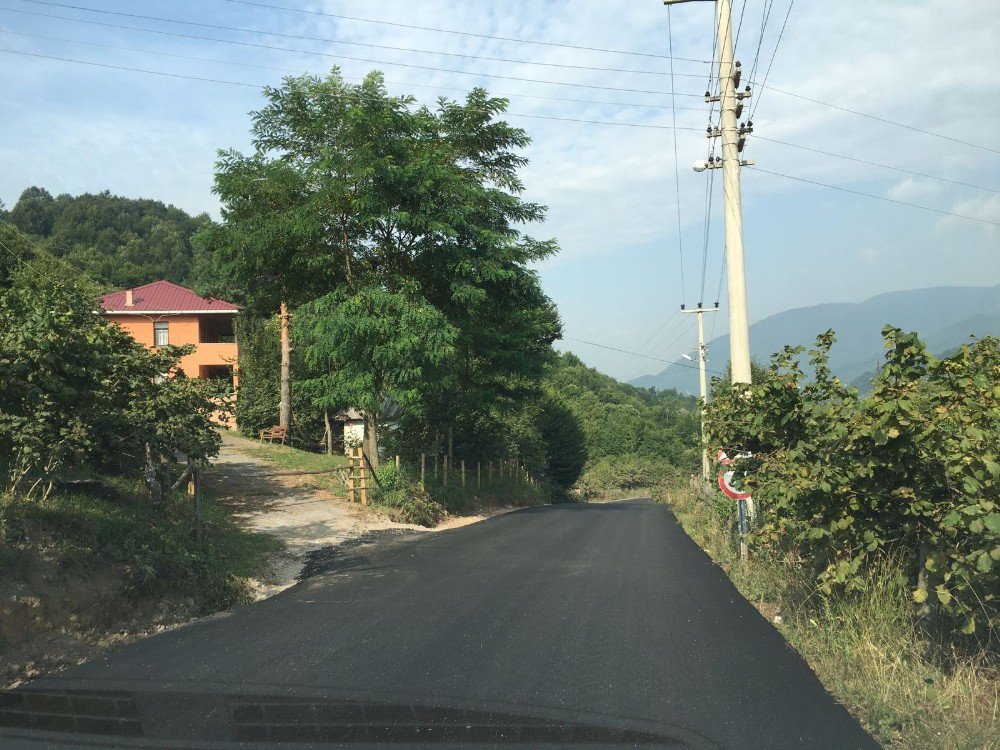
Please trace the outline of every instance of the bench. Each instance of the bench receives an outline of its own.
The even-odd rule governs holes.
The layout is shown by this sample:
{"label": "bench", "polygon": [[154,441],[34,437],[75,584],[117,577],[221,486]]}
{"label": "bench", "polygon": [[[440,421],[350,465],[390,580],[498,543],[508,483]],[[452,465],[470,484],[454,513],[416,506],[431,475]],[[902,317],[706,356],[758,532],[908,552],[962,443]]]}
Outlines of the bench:
{"label": "bench", "polygon": [[272,444],[277,439],[281,444],[285,443],[287,436],[287,428],[281,426],[277,426],[267,429],[260,430],[259,434],[261,443],[265,440]]}

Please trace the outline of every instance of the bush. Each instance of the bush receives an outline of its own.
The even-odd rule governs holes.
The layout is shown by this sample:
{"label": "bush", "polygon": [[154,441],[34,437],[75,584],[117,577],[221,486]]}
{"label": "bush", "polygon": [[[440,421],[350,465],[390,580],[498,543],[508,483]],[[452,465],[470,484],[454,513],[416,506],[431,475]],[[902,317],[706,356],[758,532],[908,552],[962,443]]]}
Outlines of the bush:
{"label": "bush", "polygon": [[434,527],[447,516],[447,510],[439,503],[433,500],[426,492],[414,487],[401,486],[393,489],[384,488],[373,491],[373,498],[375,503],[386,510],[392,520],[403,523],[410,523],[428,527]]}
{"label": "bush", "polygon": [[172,592],[196,597],[206,610],[215,610],[248,600],[247,579],[257,573],[271,553],[281,548],[280,542],[264,534],[242,530],[229,518],[227,511],[205,496],[202,500],[202,531],[200,544],[197,537],[193,504],[187,495],[173,495],[157,506],[135,501],[142,485],[134,480],[115,478],[98,494],[54,491],[43,499],[30,500],[6,495],[5,508],[9,546],[47,539],[65,565],[75,567],[110,565],[118,571],[124,593],[135,596]]}
{"label": "bush", "polygon": [[580,479],[574,487],[583,499],[594,499],[609,496],[618,496],[641,490],[649,491],[656,487],[668,484],[676,479],[680,472],[664,458],[634,455],[606,456],[588,462]]}
{"label": "bush", "polygon": [[787,348],[773,357],[769,372],[750,387],[723,388],[716,384],[716,398],[708,405],[706,427],[711,441],[730,450],[753,453],[738,465],[757,501],[759,521],[753,539],[757,545],[793,552],[813,567],[823,592],[864,590],[869,577],[870,563],[890,552],[904,556],[910,577],[910,595],[924,617],[939,611],[954,619],[966,634],[975,633],[978,621],[988,628],[1000,625],[1000,391],[1000,341],[988,336],[942,360],[929,355],[916,335],[886,326],[883,332],[889,352],[870,395],[860,400],[856,389],[845,387],[828,369],[828,353],[835,340],[832,331],[820,336],[808,359],[815,377],[807,382],[799,360],[803,348]]}

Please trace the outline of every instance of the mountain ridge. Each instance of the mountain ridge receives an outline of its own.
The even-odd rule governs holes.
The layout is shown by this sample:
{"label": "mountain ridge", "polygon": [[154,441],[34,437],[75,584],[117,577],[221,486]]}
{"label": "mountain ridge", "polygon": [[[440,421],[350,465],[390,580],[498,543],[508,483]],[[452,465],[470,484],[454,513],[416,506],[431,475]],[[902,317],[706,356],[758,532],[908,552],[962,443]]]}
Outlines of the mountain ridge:
{"label": "mountain ridge", "polygon": [[[830,364],[834,372],[847,382],[853,382],[876,370],[882,361],[884,350],[881,330],[887,324],[918,333],[931,352],[941,355],[963,343],[969,336],[1000,335],[1000,284],[988,286],[943,286],[880,293],[859,302],[828,302],[794,308],[771,315],[750,325],[751,357],[762,363],[768,363],[771,354],[788,345],[810,346],[818,334],[832,328],[837,336],[837,342],[831,351]],[[673,388],[682,393],[697,393],[697,370],[677,365],[683,360],[679,359],[656,374],[642,376],[628,382],[639,387]],[[729,358],[729,338],[727,334],[710,341],[706,346],[710,369],[723,370]]]}

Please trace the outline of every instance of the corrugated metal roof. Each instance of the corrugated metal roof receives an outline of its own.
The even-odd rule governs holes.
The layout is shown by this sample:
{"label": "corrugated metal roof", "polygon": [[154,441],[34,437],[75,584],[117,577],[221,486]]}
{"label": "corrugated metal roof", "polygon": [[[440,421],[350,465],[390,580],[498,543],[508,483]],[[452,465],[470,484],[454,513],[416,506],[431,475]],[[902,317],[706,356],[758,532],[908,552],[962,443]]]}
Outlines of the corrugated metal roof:
{"label": "corrugated metal roof", "polygon": [[155,282],[131,289],[134,303],[130,306],[126,305],[126,291],[115,292],[103,296],[101,303],[103,309],[108,312],[126,312],[124,313],[199,311],[212,312],[236,312],[239,308],[234,304],[212,298],[201,297],[189,289],[165,280]]}

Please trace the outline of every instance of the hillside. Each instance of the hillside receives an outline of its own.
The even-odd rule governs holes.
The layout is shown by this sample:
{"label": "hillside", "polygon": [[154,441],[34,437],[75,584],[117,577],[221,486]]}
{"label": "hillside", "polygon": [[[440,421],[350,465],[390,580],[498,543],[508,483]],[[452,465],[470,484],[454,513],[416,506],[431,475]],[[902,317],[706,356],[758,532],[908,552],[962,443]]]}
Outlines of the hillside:
{"label": "hillside", "polygon": [[[881,294],[859,303],[829,303],[783,311],[750,326],[751,355],[758,361],[767,362],[771,354],[787,345],[811,345],[817,334],[831,328],[837,333],[838,341],[831,353],[830,365],[843,380],[863,386],[868,376],[880,366],[884,352],[880,331],[887,324],[918,332],[933,353],[942,354],[957,347],[971,335],[1000,334],[1000,285],[987,287],[938,287]],[[670,365],[658,374],[643,376],[631,382],[640,387],[672,388],[684,393],[697,393],[697,372],[691,368]],[[728,359],[729,339],[726,334],[708,344],[708,359],[710,369],[724,370]]]}
{"label": "hillside", "polygon": [[75,196],[64,194],[54,197],[44,188],[28,187],[4,217],[30,238],[37,247],[63,259],[97,282],[110,288],[136,286],[163,278],[187,286],[199,286],[204,257],[192,239],[195,233],[212,222],[206,214],[193,217],[180,209],[152,199],[135,199],[112,195],[109,191]]}

